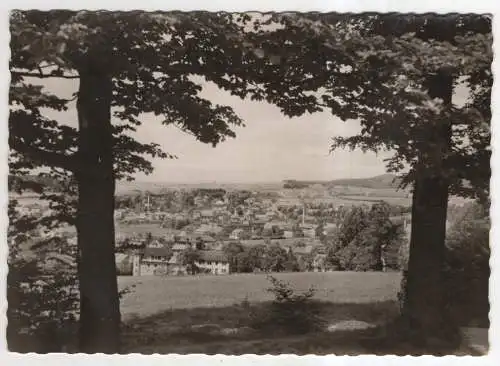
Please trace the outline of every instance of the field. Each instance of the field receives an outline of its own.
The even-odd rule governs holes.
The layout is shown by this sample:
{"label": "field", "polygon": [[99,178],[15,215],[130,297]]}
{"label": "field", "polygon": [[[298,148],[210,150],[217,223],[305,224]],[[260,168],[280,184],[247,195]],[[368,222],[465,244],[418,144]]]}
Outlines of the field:
{"label": "field", "polygon": [[[124,320],[128,317],[147,316],[169,309],[174,309],[206,307],[222,307],[237,304],[246,299],[251,302],[260,302],[271,300],[272,296],[266,290],[270,285],[264,274],[237,274],[228,276],[168,277],[143,276],[139,277],[119,277],[119,289],[134,285],[133,293],[127,294],[122,300],[121,307]],[[290,273],[276,274],[275,277],[288,282],[298,290],[306,290],[313,285],[316,290],[316,299],[324,301],[342,303],[368,303],[395,300],[399,289],[400,277],[399,273],[329,272],[331,273]]]}
{"label": "field", "polygon": [[164,228],[160,227],[160,223],[151,223],[135,224],[117,223],[115,230],[118,235],[126,236],[130,236],[134,234],[145,234],[150,233],[154,236],[163,236],[168,234],[171,230]]}
{"label": "field", "polygon": [[[120,290],[135,285],[131,292],[122,298],[121,309],[124,322],[123,338],[127,352],[150,353],[206,353],[211,354],[278,353],[315,354],[336,353],[372,353],[359,345],[359,338],[367,335],[367,330],[295,335],[274,335],[262,330],[247,334],[232,333],[235,329],[245,329],[252,313],[264,309],[273,296],[265,290],[271,285],[264,274],[237,274],[228,276],[172,277],[119,277]],[[383,325],[397,314],[396,294],[399,288],[400,275],[396,273],[370,273],[337,272],[333,273],[297,273],[275,274],[274,276],[289,283],[298,291],[306,290],[313,285],[317,291],[315,296],[323,318],[329,325],[341,322],[365,322],[374,326]],[[232,332],[224,335],[224,331]]]}
{"label": "field", "polygon": [[291,284],[296,290],[305,290],[312,286],[316,288],[316,305],[321,317],[329,327],[343,325],[335,331],[324,330],[305,334],[285,334],[269,330],[249,328],[255,316],[260,317],[272,298],[265,290],[270,286],[264,274],[242,274],[226,276],[183,277],[119,277],[120,290],[135,285],[131,292],[122,298],[121,307],[124,322],[122,334],[124,351],[133,353],[160,354],[174,353],[179,354],[197,353],[214,354],[319,354],[353,355],[366,354],[396,354],[401,355],[416,354],[480,354],[465,345],[458,349],[424,348],[408,345],[391,332],[385,332],[385,326],[398,316],[397,294],[401,276],[397,273],[334,272],[330,273],[296,273],[278,274],[274,276]]}
{"label": "field", "polygon": [[344,201],[338,204],[349,205],[371,205],[377,202],[384,201],[391,205],[410,206],[411,204],[411,199],[406,197],[390,196],[381,195],[379,196],[375,195],[371,196],[359,195],[343,195],[339,196],[339,200]]}

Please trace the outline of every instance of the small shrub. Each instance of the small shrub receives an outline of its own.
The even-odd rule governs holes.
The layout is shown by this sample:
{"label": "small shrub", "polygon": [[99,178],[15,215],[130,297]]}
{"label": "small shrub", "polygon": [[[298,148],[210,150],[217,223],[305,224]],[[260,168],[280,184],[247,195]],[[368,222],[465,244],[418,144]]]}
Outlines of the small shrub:
{"label": "small shrub", "polygon": [[246,295],[244,299],[241,301],[240,305],[242,308],[247,310],[250,309],[251,305],[249,299],[248,300],[248,295]]}
{"label": "small shrub", "polygon": [[322,329],[324,325],[324,321],[319,315],[319,307],[312,299],[315,294],[315,289],[311,288],[304,292],[299,294],[288,284],[279,280],[272,276],[267,276],[272,286],[267,290],[274,295],[275,299],[267,306],[265,306],[253,316],[253,327],[264,331],[273,333],[300,334]]}

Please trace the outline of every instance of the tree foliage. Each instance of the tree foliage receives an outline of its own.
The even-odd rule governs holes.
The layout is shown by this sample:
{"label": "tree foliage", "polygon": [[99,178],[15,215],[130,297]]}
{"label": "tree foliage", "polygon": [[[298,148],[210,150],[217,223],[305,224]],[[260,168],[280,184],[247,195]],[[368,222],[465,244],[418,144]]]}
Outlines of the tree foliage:
{"label": "tree foliage", "polygon": [[[40,235],[36,230],[39,226],[28,221],[29,215],[21,216],[15,202],[9,202],[9,224],[8,228],[9,244],[9,251],[7,261],[9,269],[7,277],[7,294],[8,308],[6,314],[8,322],[7,331],[8,347],[10,351],[19,352],[34,352],[43,353],[63,351],[65,346],[75,346],[76,325],[79,307],[78,284],[75,268],[69,263],[64,260],[64,255],[71,257],[75,249],[62,236],[52,235]],[[48,248],[55,243],[57,250],[63,256],[51,255]],[[47,267],[50,261],[55,264],[50,268]],[[26,252],[32,253],[27,257]]]}
{"label": "tree foliage", "polygon": [[470,325],[474,323],[478,326],[489,327],[489,321],[488,315],[490,307],[489,302],[490,254],[490,242],[489,237],[491,225],[488,208],[481,204],[475,202],[465,206],[461,211],[461,215],[452,223],[446,240],[445,273],[447,300],[449,305],[453,311],[454,320],[461,325]]}
{"label": "tree foliage", "polygon": [[198,273],[199,272],[199,268],[196,264],[200,258],[200,252],[197,250],[193,248],[188,248],[181,252],[179,256],[179,260],[182,265],[186,267],[188,273],[193,275]]}
{"label": "tree foliage", "polygon": [[36,352],[40,353],[61,352],[68,343],[74,347],[75,341],[78,307],[78,284],[75,273],[58,268],[49,272],[33,259],[27,260],[21,256],[11,255],[8,263],[9,267],[9,273],[7,277],[7,298],[9,305],[7,312],[8,327],[7,327],[8,347],[10,351],[19,352]]}
{"label": "tree foliage", "polygon": [[358,271],[395,269],[399,269],[398,257],[400,248],[403,244],[403,236],[402,223],[391,222],[390,215],[391,210],[389,205],[385,203],[378,203],[369,208],[362,206],[355,206],[348,211],[334,236],[328,244],[327,261],[331,267],[341,270],[354,270]]}
{"label": "tree foliage", "polygon": [[[291,85],[296,85],[289,93],[290,100],[306,103],[308,111],[327,110],[343,120],[356,120],[361,126],[360,133],[350,137],[335,137],[332,146],[332,151],[339,147],[360,148],[373,151],[389,150],[395,154],[386,161],[390,172],[406,172],[403,184],[412,183],[418,162],[431,161],[437,147],[429,131],[449,120],[453,124],[452,148],[441,166],[437,167],[426,163],[426,175],[449,178],[451,192],[460,195],[476,197],[488,194],[490,147],[490,105],[492,81],[491,65],[493,57],[492,48],[491,19],[485,15],[405,15],[314,13],[309,14],[283,13],[274,15],[267,23],[277,22],[283,26],[272,35],[272,40],[263,35],[260,45],[264,53],[280,60],[280,71],[268,65],[266,76],[273,88],[279,89]],[[462,105],[445,106],[441,99],[428,94],[430,77],[444,71],[452,77],[454,90],[466,89],[468,96]],[[276,100],[285,113],[292,116],[302,114],[303,109],[296,109],[284,100]],[[279,40],[280,48],[275,47],[274,40]],[[271,77],[281,71],[280,78]]]}
{"label": "tree foliage", "polygon": [[276,243],[262,244],[250,247],[246,247],[239,242],[233,242],[225,245],[223,250],[229,261],[230,269],[231,273],[249,273],[258,271],[269,272],[279,272],[288,271],[286,272],[298,271],[300,268],[297,256],[293,252],[292,248],[286,249]]}

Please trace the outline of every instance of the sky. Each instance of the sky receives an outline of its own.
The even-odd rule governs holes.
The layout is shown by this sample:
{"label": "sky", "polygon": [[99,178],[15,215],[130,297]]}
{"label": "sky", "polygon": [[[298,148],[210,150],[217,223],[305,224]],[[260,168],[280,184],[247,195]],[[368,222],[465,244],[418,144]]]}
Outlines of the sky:
{"label": "sky", "polygon": [[[360,128],[356,121],[343,122],[328,113],[318,113],[290,119],[282,114],[278,108],[265,102],[258,102],[241,99],[221,90],[213,83],[204,83],[201,95],[215,103],[229,105],[244,121],[246,127],[235,127],[236,138],[230,138],[215,147],[197,141],[194,137],[171,126],[162,126],[160,118],[147,114],[141,115],[142,126],[138,130],[135,136],[140,142],[156,142],[167,152],[176,155],[178,159],[153,159],[154,172],[150,175],[138,174],[136,180],[152,182],[234,182],[274,182],[286,179],[315,180],[326,180],[344,178],[367,177],[385,173],[383,158],[388,156],[358,151],[338,150],[331,154],[329,150],[332,137],[341,135],[346,136],[356,134]],[[61,97],[69,98],[78,89],[78,81],[74,79],[44,79],[44,87]],[[73,102],[67,112],[46,111],[47,116],[56,119],[61,122],[76,126],[76,107]]]}
{"label": "sky", "polygon": [[[308,180],[326,180],[370,177],[386,173],[384,159],[389,157],[391,153],[364,153],[360,150],[347,150],[339,149],[331,153],[330,148],[333,137],[354,135],[360,132],[360,124],[355,121],[343,122],[329,113],[308,114],[292,119],[283,115],[277,107],[267,103],[240,99],[220,89],[215,84],[202,81],[203,88],[201,95],[216,104],[229,105],[244,122],[245,127],[233,127],[237,138],[231,138],[221,143],[216,147],[199,142],[192,136],[173,127],[161,125],[162,118],[146,114],[140,116],[142,123],[135,136],[142,143],[156,142],[163,150],[178,157],[177,159],[153,159],[154,172],[150,175],[137,174],[136,180],[155,182],[193,183],[206,182],[237,183],[244,182],[275,182],[287,179]],[[59,79],[43,79],[43,86],[60,97],[71,98],[78,88],[78,79]],[[68,111],[60,113],[48,109],[47,116],[77,127],[77,116],[75,102]],[[40,83],[39,79],[33,79],[33,83]],[[457,99],[464,99],[459,95]]]}

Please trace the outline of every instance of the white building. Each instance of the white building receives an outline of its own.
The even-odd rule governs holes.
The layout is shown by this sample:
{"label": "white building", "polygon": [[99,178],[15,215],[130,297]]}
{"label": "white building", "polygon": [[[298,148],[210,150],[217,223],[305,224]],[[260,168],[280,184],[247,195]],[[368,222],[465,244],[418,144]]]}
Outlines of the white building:
{"label": "white building", "polygon": [[[133,276],[158,275],[172,275],[187,274],[186,267],[181,263],[180,258],[181,253],[189,247],[189,244],[177,243],[170,247],[162,244],[151,246],[145,248],[144,254],[135,254],[133,258]],[[196,267],[215,275],[226,274],[230,274],[229,265],[229,261],[223,252],[218,250],[199,250],[199,259],[195,263]]]}
{"label": "white building", "polygon": [[204,250],[200,252],[200,256],[199,260],[195,263],[198,268],[207,270],[214,275],[224,275],[230,273],[229,262],[227,257],[222,251],[214,250]]}

